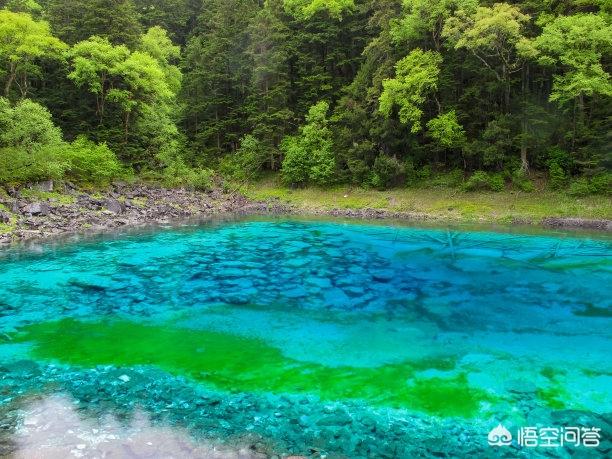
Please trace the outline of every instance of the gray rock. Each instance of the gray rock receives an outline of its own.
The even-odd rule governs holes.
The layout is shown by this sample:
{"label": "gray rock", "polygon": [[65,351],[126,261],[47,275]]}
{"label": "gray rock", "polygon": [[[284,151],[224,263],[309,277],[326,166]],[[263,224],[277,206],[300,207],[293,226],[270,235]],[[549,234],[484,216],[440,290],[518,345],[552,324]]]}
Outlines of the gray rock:
{"label": "gray rock", "polygon": [[5,212],[0,210],[0,223],[9,223],[10,219],[10,214],[7,212]]}
{"label": "gray rock", "polygon": [[52,192],[54,188],[54,184],[53,180],[47,180],[45,181],[39,182],[33,185],[32,188],[33,188],[40,191],[47,192]]}
{"label": "gray rock", "polygon": [[106,200],[105,205],[106,209],[115,214],[121,214],[123,213],[125,209],[125,205],[116,199],[112,198],[110,198]]}
{"label": "gray rock", "polygon": [[26,205],[22,210],[22,214],[39,215],[45,216],[49,214],[50,208],[48,204],[43,202],[35,202]]}

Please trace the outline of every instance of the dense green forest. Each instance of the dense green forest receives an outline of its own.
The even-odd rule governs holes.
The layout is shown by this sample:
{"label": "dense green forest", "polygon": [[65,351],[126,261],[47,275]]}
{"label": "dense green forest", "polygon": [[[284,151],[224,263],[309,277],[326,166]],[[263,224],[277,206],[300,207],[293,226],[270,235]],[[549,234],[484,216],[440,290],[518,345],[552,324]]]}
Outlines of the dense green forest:
{"label": "dense green forest", "polygon": [[133,176],[175,186],[209,187],[214,174],[239,183],[271,170],[279,173],[286,186],[349,184],[378,188],[435,183],[467,189],[533,189],[535,181],[579,195],[610,191],[612,158],[612,82],[610,76],[612,41],[611,0],[524,0],[501,3],[479,0],[0,0],[0,77],[3,83],[0,101],[0,184],[15,185],[52,178],[92,184]]}

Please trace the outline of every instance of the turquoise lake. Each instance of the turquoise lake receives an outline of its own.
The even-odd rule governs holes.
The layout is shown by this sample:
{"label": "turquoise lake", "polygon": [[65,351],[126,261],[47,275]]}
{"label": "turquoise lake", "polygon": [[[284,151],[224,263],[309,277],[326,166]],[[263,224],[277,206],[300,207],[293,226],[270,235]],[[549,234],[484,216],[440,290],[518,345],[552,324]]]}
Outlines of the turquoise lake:
{"label": "turquoise lake", "polygon": [[[403,225],[278,218],[230,220],[11,248],[0,252],[0,455],[35,447],[30,440],[45,411],[67,410],[64,418],[85,424],[98,435],[113,418],[114,439],[142,416],[150,430],[182,433],[192,451],[176,457],[197,456],[202,443],[218,445],[228,457],[304,456],[321,457],[500,457],[487,443],[487,433],[500,423],[512,432],[527,426],[601,428],[601,448],[578,447],[583,457],[605,457],[609,451],[612,419],[612,238],[596,234],[419,228]],[[503,450],[507,457],[570,457],[571,447],[525,449],[516,444]],[[81,435],[75,457],[86,457],[103,443]],[[78,435],[69,426],[57,435]]]}

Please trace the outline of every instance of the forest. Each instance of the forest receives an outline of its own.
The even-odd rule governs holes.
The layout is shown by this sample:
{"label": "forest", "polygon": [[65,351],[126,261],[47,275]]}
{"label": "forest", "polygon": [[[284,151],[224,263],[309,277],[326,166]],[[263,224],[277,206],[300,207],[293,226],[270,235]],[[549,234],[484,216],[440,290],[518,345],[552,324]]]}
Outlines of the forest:
{"label": "forest", "polygon": [[612,189],[612,82],[610,77],[612,41],[612,3],[608,0],[521,0],[502,3],[482,0],[0,0],[0,183],[6,187],[52,179],[94,186],[132,178],[207,190],[217,178],[236,184],[274,173],[287,187],[350,185],[379,189],[436,184],[463,189],[534,191],[536,185],[577,195],[606,194]]}

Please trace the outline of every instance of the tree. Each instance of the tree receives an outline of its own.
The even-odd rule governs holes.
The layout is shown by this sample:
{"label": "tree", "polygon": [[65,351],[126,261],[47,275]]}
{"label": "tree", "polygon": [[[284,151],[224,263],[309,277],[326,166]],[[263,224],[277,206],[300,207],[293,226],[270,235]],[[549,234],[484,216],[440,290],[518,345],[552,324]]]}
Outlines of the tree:
{"label": "tree", "polygon": [[21,97],[27,97],[30,86],[30,77],[35,76],[40,76],[42,71],[40,65],[41,61],[45,60],[60,59],[62,51],[66,48],[65,44],[51,35],[48,23],[34,20],[29,14],[0,10],[0,61],[5,72],[4,91],[4,97],[9,98],[14,84],[18,87]]}
{"label": "tree", "polygon": [[524,60],[519,51],[527,40],[524,34],[525,24],[530,20],[529,16],[521,12],[519,8],[505,3],[497,3],[490,7],[478,7],[473,15],[461,9],[457,14],[446,21],[442,35],[452,41],[456,49],[466,49],[482,62],[495,76],[504,88],[505,109],[508,110],[510,105],[510,75],[521,71]]}
{"label": "tree", "polygon": [[208,160],[216,160],[226,152],[235,151],[241,138],[247,130],[244,119],[245,101],[251,78],[251,64],[246,52],[248,44],[248,23],[256,12],[256,3],[251,0],[206,0],[203,6],[204,13],[199,17],[196,28],[185,49],[184,62],[185,77],[182,94],[186,104],[183,123],[194,150],[203,153]]}
{"label": "tree", "polygon": [[465,14],[470,14],[474,12],[478,5],[478,0],[403,0],[402,5],[404,14],[402,18],[392,22],[392,27],[391,32],[395,42],[418,42],[430,37],[436,51],[440,51],[442,44],[442,32],[445,21],[451,17],[458,11],[462,11]]}
{"label": "tree", "polygon": [[341,19],[344,12],[352,10],[355,7],[354,0],[284,0],[284,4],[287,11],[296,16],[305,19],[311,18],[315,14],[320,11],[327,11],[331,17]]}
{"label": "tree", "polygon": [[45,12],[51,24],[54,33],[63,40],[71,45],[95,36],[106,38],[113,44],[124,44],[130,46],[136,45],[141,32],[141,26],[132,0],[50,0]]}
{"label": "tree", "polygon": [[455,109],[431,119],[427,124],[428,134],[441,148],[450,149],[460,148],[465,142],[465,131],[457,119]]}
{"label": "tree", "polygon": [[[521,72],[525,61],[524,54],[529,42],[525,35],[525,27],[531,18],[517,7],[504,3],[496,3],[491,7],[478,7],[472,15],[462,9],[445,22],[442,35],[450,40],[456,49],[466,49],[492,72],[502,88],[504,112],[510,114],[512,75]],[[521,146],[521,167],[524,173],[528,170],[527,145],[524,141]],[[524,139],[527,135],[527,120],[525,114],[526,107],[523,107],[522,126]],[[526,86],[522,84],[522,94],[523,106],[526,98]]]}
{"label": "tree", "polygon": [[329,184],[333,179],[336,165],[333,150],[332,133],[328,125],[327,113],[329,109],[329,103],[322,101],[310,108],[305,125],[301,127],[298,135],[286,137],[281,144],[281,149],[285,155],[281,170],[283,181],[288,184],[302,185],[308,183],[323,185]]}
{"label": "tree", "polygon": [[[122,111],[123,150],[126,157],[131,122],[144,108],[160,104],[160,116],[166,116],[162,108],[176,96],[178,90],[175,71],[169,71],[169,64],[164,68],[157,59],[142,51],[131,52],[123,45],[114,46],[105,38],[93,37],[75,45],[71,52],[71,70],[69,77],[79,87],[86,87],[95,97],[99,126],[103,123],[108,103],[114,103]],[[152,39],[150,35],[145,42],[163,62],[173,50],[167,47],[167,42],[163,41],[157,46],[153,45]],[[146,110],[150,114],[150,107]]]}
{"label": "tree", "polygon": [[69,53],[69,57],[71,61],[71,71],[68,76],[78,87],[87,86],[87,90],[95,96],[96,108],[99,124],[103,123],[109,93],[118,85],[117,76],[117,66],[126,60],[131,53],[125,45],[113,46],[108,39],[94,36],[73,46]]}
{"label": "tree", "polygon": [[585,125],[587,99],[599,96],[606,98],[612,97],[612,84],[610,73],[604,69],[604,56],[608,56],[612,48],[612,25],[603,15],[587,14],[580,14],[572,16],[559,16],[545,26],[541,35],[534,40],[535,51],[531,56],[536,57],[540,64],[554,68],[555,72],[550,100],[556,102],[562,107],[573,102],[575,109],[573,115],[574,125],[572,137],[572,147],[575,146],[578,128]]}
{"label": "tree", "polygon": [[421,120],[423,113],[422,107],[428,95],[436,90],[442,57],[439,53],[431,51],[424,51],[417,48],[396,64],[396,78],[383,80],[383,91],[379,99],[379,110],[385,117],[390,117],[395,106],[399,106],[399,119],[404,124],[410,125],[412,133],[417,133],[422,129]]}
{"label": "tree", "polygon": [[249,93],[246,106],[248,122],[254,136],[263,141],[269,152],[269,168],[275,171],[279,165],[277,149],[285,135],[291,128],[292,121],[295,115],[290,106],[290,89],[289,60],[291,55],[290,38],[291,32],[280,16],[281,11],[279,2],[267,2],[254,18],[249,27],[249,45],[246,51],[251,59],[253,68]]}

